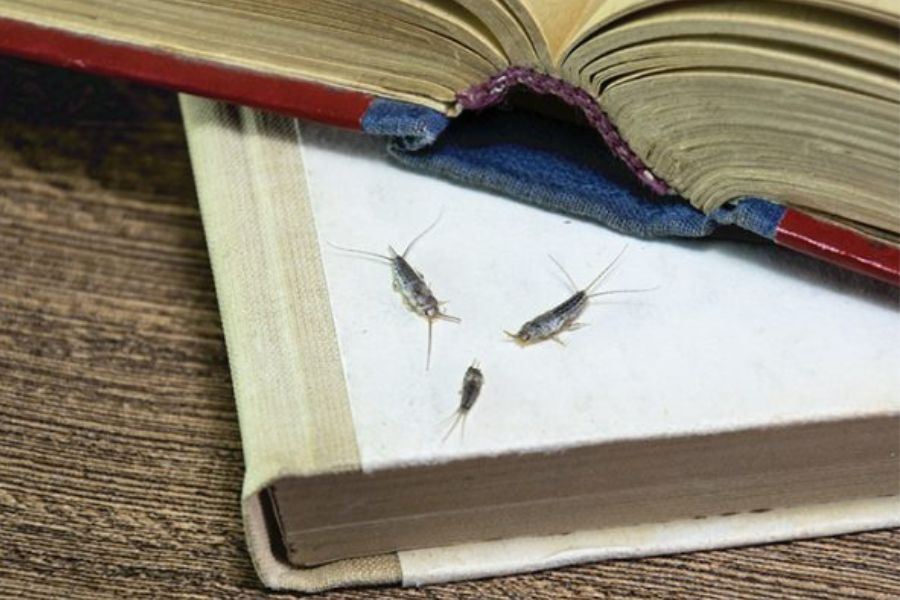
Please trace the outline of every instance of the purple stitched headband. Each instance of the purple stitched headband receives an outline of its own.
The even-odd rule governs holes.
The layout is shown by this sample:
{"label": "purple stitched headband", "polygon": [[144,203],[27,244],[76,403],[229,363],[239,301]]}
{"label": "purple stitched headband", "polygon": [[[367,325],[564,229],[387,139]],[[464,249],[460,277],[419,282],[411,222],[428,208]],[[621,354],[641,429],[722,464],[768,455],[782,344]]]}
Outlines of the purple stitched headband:
{"label": "purple stitched headband", "polygon": [[585,91],[557,78],[523,67],[511,67],[480,84],[476,85],[457,95],[458,104],[465,110],[480,110],[500,103],[514,86],[522,85],[539,94],[551,94],[582,111],[590,124],[597,130],[611,150],[622,159],[639,180],[656,193],[662,195],[675,193],[666,182],[656,176],[630,148],[612,123],[593,98]]}

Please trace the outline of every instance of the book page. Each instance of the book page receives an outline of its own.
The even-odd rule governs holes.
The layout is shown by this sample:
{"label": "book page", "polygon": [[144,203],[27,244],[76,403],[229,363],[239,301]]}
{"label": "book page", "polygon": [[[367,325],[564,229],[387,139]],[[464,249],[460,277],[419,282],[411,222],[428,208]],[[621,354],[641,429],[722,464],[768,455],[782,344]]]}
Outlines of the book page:
{"label": "book page", "polygon": [[547,69],[555,66],[562,51],[567,48],[572,38],[572,34],[580,29],[585,20],[596,11],[598,6],[604,0],[509,0],[508,4],[522,23],[535,45],[538,55],[548,62]]}
{"label": "book page", "polygon": [[[581,41],[567,56],[562,67],[567,79],[590,91],[631,148],[656,175],[707,214],[738,196],[765,197],[795,209],[829,214],[895,244],[900,226],[897,192],[900,172],[897,63],[900,58],[897,28],[800,2],[770,3],[753,0],[712,0],[699,3],[669,3],[624,19]],[[613,0],[604,7],[629,5],[622,0]]]}
{"label": "book page", "polygon": [[[413,102],[446,111],[454,104],[457,92],[478,83],[508,66],[508,59],[490,26],[452,0],[378,0],[361,4],[331,0],[247,2],[240,0],[196,0],[189,2],[130,0],[42,0],[38,2],[0,0],[0,13],[4,17],[107,42],[164,52],[189,60],[298,79]],[[197,81],[199,91],[207,84]],[[211,95],[223,92],[209,89]]]}
{"label": "book page", "polygon": [[[386,160],[381,141],[303,123],[302,148],[363,470],[370,471],[390,466],[514,452],[545,451],[589,443],[723,431],[900,411],[900,327],[896,290],[772,245],[693,240],[638,240],[595,225],[401,169]],[[580,320],[586,326],[561,335],[564,346],[550,341],[522,348],[503,335],[566,299],[572,292],[548,254],[556,258],[580,286],[594,278],[625,247],[620,265],[602,283],[600,290],[659,288],[652,292],[595,297]],[[461,324],[435,321],[431,370],[425,371],[427,321],[407,310],[393,289],[388,265],[331,248],[329,243],[385,254],[389,244],[400,251],[441,214],[438,224],[417,243],[407,257]],[[465,425],[442,442],[458,402],[463,372],[477,359],[486,380]]]}
{"label": "book page", "polygon": [[[688,4],[674,0],[597,0],[582,17],[574,31],[568,36],[566,48],[561,50],[567,53],[597,30],[623,16],[649,8],[671,4],[680,10]],[[783,5],[768,3],[761,3],[756,12],[762,16],[774,7],[776,11],[787,10],[801,10],[804,5],[819,6],[869,18],[894,25],[900,16],[900,2],[893,0],[796,0]],[[703,3],[695,3],[696,8],[702,7]],[[723,12],[728,13],[727,6]]]}

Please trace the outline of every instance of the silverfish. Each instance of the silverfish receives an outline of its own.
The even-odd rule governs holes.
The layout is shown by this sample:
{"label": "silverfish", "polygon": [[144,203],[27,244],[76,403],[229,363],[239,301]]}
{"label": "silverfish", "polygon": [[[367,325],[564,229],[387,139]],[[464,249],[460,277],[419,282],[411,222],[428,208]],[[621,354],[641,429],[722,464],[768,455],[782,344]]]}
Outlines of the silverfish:
{"label": "silverfish", "polygon": [[442,215],[440,213],[435,221],[411,240],[404,251],[400,255],[389,245],[389,256],[363,250],[335,245],[329,242],[331,246],[339,250],[376,258],[387,261],[391,268],[392,276],[392,286],[395,291],[399,292],[406,306],[413,312],[426,318],[428,322],[428,331],[426,361],[426,370],[429,370],[432,344],[432,325],[434,320],[441,319],[456,323],[460,322],[460,319],[442,312],[440,306],[446,303],[436,299],[421,273],[412,267],[405,258],[414,245],[419,240],[436,226]]}
{"label": "silverfish", "polygon": [[624,253],[628,246],[625,246],[613,260],[583,289],[579,289],[570,276],[556,259],[548,255],[564,275],[574,291],[570,297],[558,305],[528,321],[515,333],[504,330],[504,333],[520,345],[524,346],[550,339],[560,344],[565,345],[557,336],[564,331],[577,329],[585,325],[576,321],[588,305],[591,298],[605,295],[651,291],[657,288],[618,290],[612,290],[592,293],[591,291],[616,264]]}
{"label": "silverfish", "polygon": [[458,409],[448,418],[452,419],[452,423],[441,441],[445,442],[457,425],[461,423],[461,438],[464,434],[465,418],[474,405],[480,393],[484,379],[483,374],[479,368],[476,359],[467,369],[464,375],[460,392],[460,403]]}

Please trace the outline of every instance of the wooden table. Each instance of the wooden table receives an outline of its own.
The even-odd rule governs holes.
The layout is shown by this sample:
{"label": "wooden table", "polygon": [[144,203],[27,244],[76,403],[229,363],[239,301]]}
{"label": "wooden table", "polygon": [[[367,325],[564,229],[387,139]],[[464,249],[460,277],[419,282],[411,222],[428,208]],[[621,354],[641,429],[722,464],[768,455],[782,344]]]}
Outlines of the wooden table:
{"label": "wooden table", "polygon": [[[250,598],[263,596],[245,550],[238,506],[242,469],[240,442],[216,300],[176,98],[171,93],[4,59],[0,64],[0,435],[0,598],[174,597]],[[387,589],[334,592],[328,598],[397,597],[410,598],[835,597],[887,598],[900,596],[900,531],[884,531],[726,551],[606,563],[521,576],[411,590]]]}

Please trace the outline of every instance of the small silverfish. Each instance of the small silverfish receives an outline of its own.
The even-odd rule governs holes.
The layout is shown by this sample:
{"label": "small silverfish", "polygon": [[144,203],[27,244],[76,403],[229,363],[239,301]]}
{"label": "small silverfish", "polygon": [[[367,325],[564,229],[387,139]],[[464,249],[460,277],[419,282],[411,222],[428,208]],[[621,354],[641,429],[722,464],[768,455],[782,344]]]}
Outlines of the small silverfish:
{"label": "small silverfish", "polygon": [[448,419],[452,419],[452,423],[443,438],[442,442],[446,441],[458,424],[461,424],[461,439],[464,435],[465,419],[471,409],[474,405],[480,393],[484,378],[476,359],[467,369],[464,375],[460,392],[460,403],[458,408]]}
{"label": "small silverfish", "polygon": [[563,273],[573,290],[573,294],[564,302],[528,321],[515,333],[504,330],[504,333],[520,345],[524,346],[550,339],[560,344],[565,345],[557,336],[564,331],[577,329],[585,325],[576,321],[588,305],[591,298],[605,295],[651,291],[658,288],[619,290],[612,290],[593,293],[591,291],[610,270],[614,267],[626,250],[626,245],[613,260],[584,289],[579,289],[570,276],[555,258],[548,256]]}
{"label": "small silverfish", "polygon": [[441,319],[456,323],[461,322],[459,318],[443,313],[440,308],[445,302],[438,301],[425,281],[424,277],[407,262],[406,257],[413,245],[436,226],[442,215],[440,213],[435,221],[410,241],[405,250],[400,255],[389,245],[389,256],[353,248],[339,246],[329,242],[331,246],[339,250],[354,253],[387,261],[391,268],[393,289],[399,292],[406,306],[412,311],[426,318],[428,322],[428,332],[426,362],[426,370],[429,370],[432,344],[432,325],[434,320]]}

